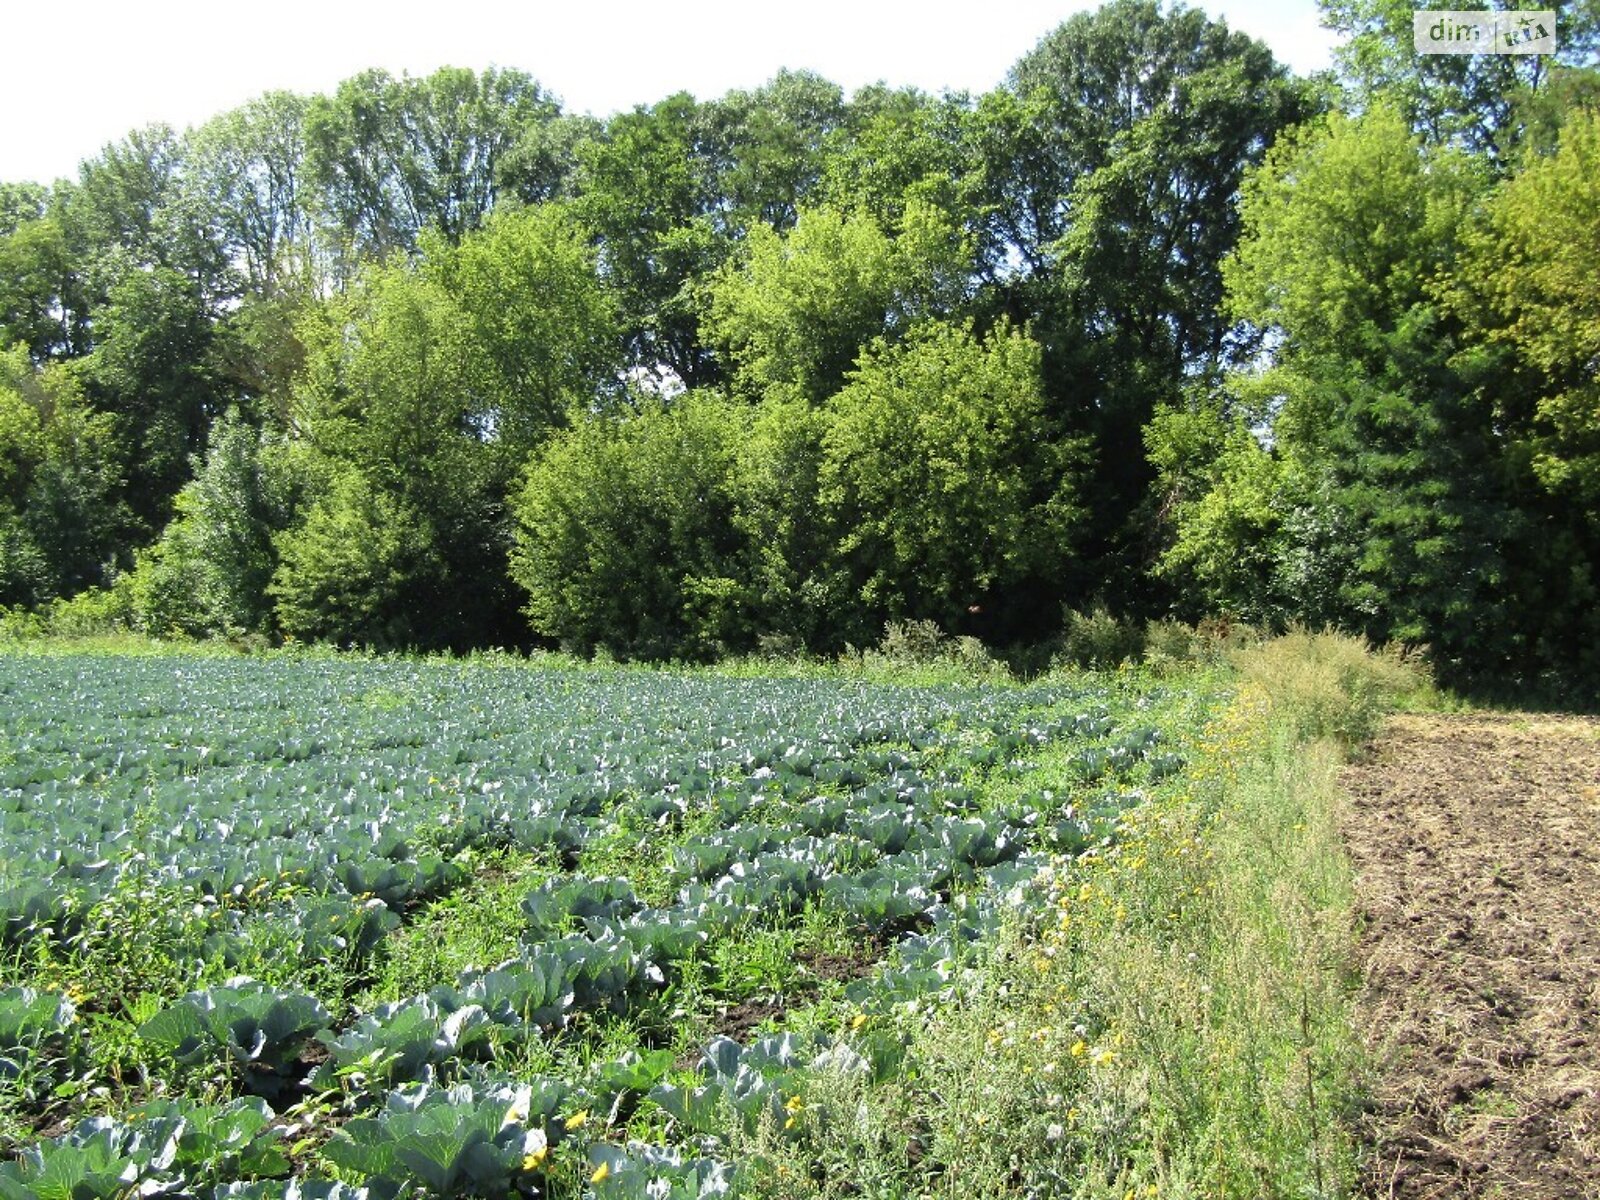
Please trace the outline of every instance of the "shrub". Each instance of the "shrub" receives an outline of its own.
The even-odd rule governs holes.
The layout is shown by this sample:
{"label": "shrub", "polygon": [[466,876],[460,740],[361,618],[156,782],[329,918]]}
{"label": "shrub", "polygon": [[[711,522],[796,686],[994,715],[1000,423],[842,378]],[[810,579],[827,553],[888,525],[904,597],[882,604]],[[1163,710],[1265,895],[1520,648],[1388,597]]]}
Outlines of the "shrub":
{"label": "shrub", "polygon": [[1364,638],[1331,631],[1313,632],[1295,627],[1285,635],[1253,648],[1236,651],[1231,657],[1247,683],[1260,689],[1268,698],[1277,716],[1301,739],[1331,737],[1357,743],[1373,735],[1382,716],[1398,700],[1428,686],[1427,672],[1414,657],[1393,646],[1374,650]]}
{"label": "shrub", "polygon": [[1102,605],[1096,605],[1090,612],[1068,610],[1065,614],[1060,650],[1054,659],[1057,665],[1067,664],[1091,668],[1108,668],[1139,659],[1144,649],[1144,630],[1135,623],[1118,618]]}
{"label": "shrub", "polygon": [[713,657],[752,644],[746,579],[750,578],[748,542],[734,522],[733,457],[748,424],[748,410],[713,395],[692,393],[669,403],[652,403],[631,417],[588,416],[556,436],[534,457],[513,507],[518,526],[510,573],[528,594],[527,613],[536,631],[582,653],[602,648],[620,657]]}

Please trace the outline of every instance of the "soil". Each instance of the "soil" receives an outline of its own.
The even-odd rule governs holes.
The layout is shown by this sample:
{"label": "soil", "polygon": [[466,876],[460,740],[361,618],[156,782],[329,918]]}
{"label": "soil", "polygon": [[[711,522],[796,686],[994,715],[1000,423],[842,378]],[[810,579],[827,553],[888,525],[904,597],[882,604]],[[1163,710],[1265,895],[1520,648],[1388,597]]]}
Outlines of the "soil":
{"label": "soil", "polygon": [[1359,1012],[1377,1070],[1361,1132],[1368,1147],[1362,1194],[1382,1198],[1513,1197],[1534,1199],[1600,1197],[1600,720],[1526,715],[1406,716],[1391,721],[1366,762],[1347,769],[1345,834],[1356,872],[1362,978]]}
{"label": "soil", "polygon": [[886,943],[867,937],[845,953],[802,951],[796,956],[800,968],[795,986],[786,997],[745,1000],[728,1008],[714,1022],[716,1034],[746,1042],[756,1028],[769,1020],[782,1023],[792,1005],[804,1003],[815,996],[823,982],[848,982],[865,977],[877,970],[887,952]]}

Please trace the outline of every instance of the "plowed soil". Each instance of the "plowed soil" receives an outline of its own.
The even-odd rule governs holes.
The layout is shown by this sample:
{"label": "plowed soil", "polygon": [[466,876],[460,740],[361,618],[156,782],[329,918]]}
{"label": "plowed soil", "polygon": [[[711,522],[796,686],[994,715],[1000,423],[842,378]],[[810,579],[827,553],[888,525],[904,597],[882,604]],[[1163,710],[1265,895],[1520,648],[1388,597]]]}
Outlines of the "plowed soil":
{"label": "plowed soil", "polygon": [[1600,1198],[1600,723],[1592,719],[1475,715],[1395,718],[1364,762],[1347,770],[1346,836],[1357,874],[1363,974],[1360,1013],[1378,1071],[1362,1132],[1369,1149],[1364,1186],[1367,1197]]}

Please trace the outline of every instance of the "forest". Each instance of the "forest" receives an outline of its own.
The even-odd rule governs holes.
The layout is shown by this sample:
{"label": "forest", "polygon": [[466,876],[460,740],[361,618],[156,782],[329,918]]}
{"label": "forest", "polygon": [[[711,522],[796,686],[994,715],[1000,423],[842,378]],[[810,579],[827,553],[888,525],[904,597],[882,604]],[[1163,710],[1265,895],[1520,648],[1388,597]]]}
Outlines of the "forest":
{"label": "forest", "polygon": [[0,183],[0,601],[11,625],[425,650],[548,646],[618,658],[704,660],[749,652],[829,654],[877,641],[887,622],[924,621],[997,647],[1048,646],[1071,614],[1324,627],[1426,648],[1438,678],[1453,685],[1593,692],[1600,670],[1600,9],[1590,0],[1558,9],[1558,55],[1417,56],[1409,8],[1387,0],[1323,0],[1338,70],[1297,78],[1265,46],[1195,8],[1115,0],[1052,30],[983,96],[867,86],[854,94],[805,71],[709,100],[681,94],[603,119],[570,111],[524,72],[446,68],[421,78],[365,71],[326,94],[269,93],[190,130],[140,128],[81,163],[76,180]]}

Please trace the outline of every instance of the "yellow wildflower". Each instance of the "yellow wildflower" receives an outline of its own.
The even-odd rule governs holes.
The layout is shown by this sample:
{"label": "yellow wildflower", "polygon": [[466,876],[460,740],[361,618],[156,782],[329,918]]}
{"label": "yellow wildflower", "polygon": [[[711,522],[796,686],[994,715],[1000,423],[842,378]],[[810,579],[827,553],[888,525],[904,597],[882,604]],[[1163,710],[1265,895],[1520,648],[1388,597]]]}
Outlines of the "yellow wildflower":
{"label": "yellow wildflower", "polygon": [[549,1151],[548,1146],[544,1146],[525,1156],[522,1162],[522,1171],[533,1171],[543,1166],[548,1159]]}
{"label": "yellow wildflower", "polygon": [[610,1168],[608,1163],[602,1162],[594,1171],[591,1175],[590,1180],[590,1184],[597,1184],[604,1181],[610,1174]]}

